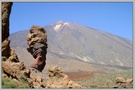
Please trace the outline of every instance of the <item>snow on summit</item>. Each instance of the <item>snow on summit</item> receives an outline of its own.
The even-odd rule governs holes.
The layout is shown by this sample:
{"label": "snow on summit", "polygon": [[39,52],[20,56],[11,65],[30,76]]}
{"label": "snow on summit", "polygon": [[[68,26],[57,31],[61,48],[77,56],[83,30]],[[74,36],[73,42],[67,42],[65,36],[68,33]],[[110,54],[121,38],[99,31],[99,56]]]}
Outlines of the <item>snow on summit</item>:
{"label": "snow on summit", "polygon": [[55,31],[59,31],[61,27],[66,26],[64,25],[68,25],[68,22],[58,21],[54,24],[54,29]]}
{"label": "snow on summit", "polygon": [[55,31],[58,31],[62,24],[57,24],[59,25],[55,25],[54,28]]}

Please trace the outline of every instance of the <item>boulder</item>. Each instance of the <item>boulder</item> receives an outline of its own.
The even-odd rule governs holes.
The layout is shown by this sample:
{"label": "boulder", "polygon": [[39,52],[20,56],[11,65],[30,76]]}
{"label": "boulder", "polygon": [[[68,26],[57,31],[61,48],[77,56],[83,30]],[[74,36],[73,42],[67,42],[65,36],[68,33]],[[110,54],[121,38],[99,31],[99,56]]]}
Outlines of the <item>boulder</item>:
{"label": "boulder", "polygon": [[127,79],[126,82],[126,87],[129,88],[133,88],[133,79]]}
{"label": "boulder", "polygon": [[116,77],[116,83],[125,83],[127,81],[122,77]]}
{"label": "boulder", "polygon": [[50,67],[48,71],[49,75],[49,78],[47,82],[46,88],[64,88],[62,89],[69,88],[84,88],[82,86],[76,83],[70,79],[69,78],[68,76],[61,71],[60,67],[56,66],[51,66],[53,67]]}
{"label": "boulder", "polygon": [[121,77],[116,77],[116,86],[113,88],[133,88],[133,79],[128,79],[126,80],[125,78]]}

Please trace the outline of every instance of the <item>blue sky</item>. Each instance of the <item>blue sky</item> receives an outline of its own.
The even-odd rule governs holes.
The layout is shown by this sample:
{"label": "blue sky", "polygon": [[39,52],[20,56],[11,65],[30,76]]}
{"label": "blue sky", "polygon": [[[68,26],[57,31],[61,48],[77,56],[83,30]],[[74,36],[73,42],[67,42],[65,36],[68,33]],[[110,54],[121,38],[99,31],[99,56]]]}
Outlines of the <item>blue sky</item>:
{"label": "blue sky", "polygon": [[38,25],[43,27],[45,26],[54,24],[56,21],[61,20],[65,22],[70,22],[93,28],[100,30],[116,35],[132,40],[133,26],[132,27],[133,21],[133,9],[132,11],[133,3],[131,2],[87,2],[83,3],[75,2],[77,3],[69,2],[62,3],[54,2],[29,2],[14,2],[12,8],[12,10],[10,16],[10,33],[19,32],[17,31],[24,30],[28,30],[30,29],[32,25]]}

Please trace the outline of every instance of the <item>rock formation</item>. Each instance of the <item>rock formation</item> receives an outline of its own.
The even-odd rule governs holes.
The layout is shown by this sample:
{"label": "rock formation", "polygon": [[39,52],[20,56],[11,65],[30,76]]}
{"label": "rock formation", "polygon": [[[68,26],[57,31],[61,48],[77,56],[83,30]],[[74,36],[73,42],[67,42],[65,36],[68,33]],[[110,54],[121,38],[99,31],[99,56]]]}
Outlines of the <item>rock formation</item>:
{"label": "rock formation", "polygon": [[2,43],[2,56],[6,58],[9,58],[10,54],[10,39],[9,41],[7,37]]}
{"label": "rock formation", "polygon": [[[23,62],[20,62],[16,54],[15,55],[15,50],[10,48],[10,41],[8,40],[9,32],[9,17],[11,10],[12,2],[2,2],[2,78],[9,78],[16,82],[17,83],[24,83],[24,82],[28,84],[29,88],[81,88],[83,87],[68,78],[68,76],[61,72],[60,68],[58,67],[50,67],[49,71],[49,75],[45,75],[38,70],[34,68],[26,68],[26,67]],[[32,54],[34,58],[38,58],[37,57],[35,54],[38,49],[41,48],[41,50],[46,51],[44,52],[46,56],[47,51],[46,53],[47,44],[46,41],[47,39],[45,33],[41,27],[35,27],[33,26],[32,28],[37,28],[30,30],[31,35],[35,35],[33,36],[28,39],[28,46],[29,44],[28,51]],[[38,32],[40,33],[41,30],[42,34],[36,34],[35,33],[35,31],[39,29],[36,29],[39,28],[41,29]],[[43,38],[38,39],[38,35],[41,35],[41,38],[43,33]],[[38,40],[35,42],[39,42],[34,46],[34,40]],[[36,47],[37,46],[37,44],[39,44],[40,48]]]}
{"label": "rock formation", "polygon": [[2,56],[5,56],[3,57],[8,58],[10,55],[10,49],[9,44],[10,46],[10,41],[8,40],[9,34],[9,17],[11,12],[12,2],[2,2]]}
{"label": "rock formation", "polygon": [[82,86],[76,83],[70,79],[69,78],[66,74],[62,73],[61,69],[59,68],[61,67],[55,66],[51,67],[50,67],[48,71],[49,71],[49,80],[47,82],[46,88],[82,88]]}
{"label": "rock formation", "polygon": [[[24,83],[24,82],[28,84],[29,88],[67,88],[85,88],[71,80],[67,75],[62,72],[60,67],[56,66],[49,67],[48,74],[44,74],[40,72],[40,70],[33,68],[26,68],[26,67],[23,62],[20,62],[16,54],[15,55],[15,50],[10,48],[10,40],[8,40],[9,32],[9,18],[11,10],[12,4],[12,2],[2,2],[2,78],[9,78],[18,83]],[[46,33],[42,27],[36,26],[32,26],[30,33],[27,38],[28,42],[28,50],[33,56],[33,57],[37,59],[37,55],[35,54],[39,53],[36,51],[45,51],[43,54],[46,55],[47,51],[46,52],[47,46],[47,40]],[[116,80],[116,82],[117,86],[113,88],[133,88],[133,79],[127,79],[127,80],[121,77],[117,77]],[[42,53],[41,56],[41,57],[45,57],[44,59],[46,60],[46,56],[42,56]]]}
{"label": "rock formation", "polygon": [[22,78],[25,79],[25,83],[28,83],[29,87],[32,88],[82,88],[82,86],[76,83],[70,79],[69,79],[67,75],[63,73],[62,72],[60,68],[61,67],[55,66],[50,67],[48,71],[49,75],[45,75],[40,72],[37,70],[33,68],[31,68],[27,69],[24,64],[19,62],[15,63],[16,62],[3,61],[2,64],[2,68],[4,73],[9,77],[13,79],[16,79],[16,81],[21,82]]}
{"label": "rock formation", "polygon": [[113,88],[133,88],[133,79],[128,79],[126,80],[125,78],[121,77],[116,77],[116,86]]}
{"label": "rock formation", "polygon": [[45,29],[39,26],[32,26],[29,33],[28,33],[27,37],[28,49],[27,47],[28,52],[30,52],[35,59],[34,63],[30,66],[34,68],[35,68],[40,71],[42,71],[44,68],[46,64],[46,60],[47,48],[47,35],[45,30],[43,30]]}
{"label": "rock formation", "polygon": [[46,55],[47,53],[47,49],[46,51],[47,47],[47,35],[45,30],[43,30],[45,29],[39,26],[35,26],[33,25],[30,30],[30,31],[27,36],[28,48],[27,47],[28,52],[29,52],[34,56],[32,57],[36,58],[36,55],[37,51],[35,50],[38,50],[43,49]]}
{"label": "rock formation", "polygon": [[9,19],[11,11],[11,8],[13,3],[11,2],[2,2],[2,42],[7,38],[9,37]]}

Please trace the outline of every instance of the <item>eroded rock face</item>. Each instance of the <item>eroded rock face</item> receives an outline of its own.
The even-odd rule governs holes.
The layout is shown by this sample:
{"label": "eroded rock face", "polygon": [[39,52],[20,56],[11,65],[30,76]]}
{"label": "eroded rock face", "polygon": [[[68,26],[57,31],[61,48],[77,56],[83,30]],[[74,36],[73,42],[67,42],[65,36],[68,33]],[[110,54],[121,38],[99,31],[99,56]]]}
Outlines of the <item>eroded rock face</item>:
{"label": "eroded rock face", "polygon": [[116,77],[116,83],[125,83],[127,81],[122,77]]}
{"label": "eroded rock face", "polygon": [[5,58],[9,58],[10,54],[10,40],[6,39],[2,42],[2,56],[7,57]]}
{"label": "eroded rock face", "polygon": [[5,73],[9,76],[13,78],[15,78],[19,79],[20,74],[22,74],[26,73],[27,69],[26,71],[26,68],[23,63],[18,62],[16,63],[8,61],[3,61],[2,64],[2,69],[4,72]]}
{"label": "eroded rock face", "polygon": [[30,88],[45,88],[47,80],[42,76],[46,76],[44,75],[35,69],[33,68],[27,69],[23,63],[21,62],[17,62],[3,61],[2,64],[2,69],[5,74],[2,75],[2,77],[3,77],[7,76],[5,77],[10,78],[13,80],[15,79],[16,81],[21,83],[23,78],[24,81],[25,79],[25,83],[26,83],[28,84]]}
{"label": "eroded rock face", "polygon": [[37,70],[33,68],[29,68],[30,73],[30,77],[29,75],[30,78],[27,79],[29,84],[30,88],[45,88],[46,87],[47,79],[48,81],[48,76],[44,74],[43,74]]}
{"label": "eroded rock face", "polygon": [[9,17],[11,12],[12,4],[14,3],[10,2],[2,2],[2,56],[5,58],[9,58],[10,54],[10,40],[8,40],[9,34]]}
{"label": "eroded rock face", "polygon": [[[2,58],[4,58],[8,59],[11,55],[12,48],[11,50],[10,47],[10,40],[8,40],[9,34],[9,18],[11,11],[11,10],[13,3],[11,2],[2,2]],[[14,55],[16,58],[18,57]]]}
{"label": "eroded rock face", "polygon": [[10,40],[6,39],[2,42],[2,61],[6,61],[6,60],[15,62],[19,62],[18,58],[15,52],[15,50],[10,48]]}
{"label": "eroded rock face", "polygon": [[33,68],[31,68],[27,69],[24,64],[19,62],[15,62],[3,61],[2,64],[2,68],[5,73],[5,74],[2,75],[2,77],[9,77],[13,79],[14,80],[15,78],[17,82],[21,82],[23,77],[24,80],[25,78],[25,83],[28,83],[29,87],[32,88],[83,88],[82,86],[76,83],[70,79],[69,78],[68,76],[61,71],[60,67],[54,66],[50,67],[48,71],[48,74],[50,75],[46,75]]}
{"label": "eroded rock face", "polygon": [[2,2],[2,42],[7,38],[9,37],[9,17],[11,12],[12,4],[14,3],[10,2]]}
{"label": "eroded rock face", "polygon": [[125,78],[121,77],[116,77],[116,87],[114,88],[133,88],[133,79],[128,79],[126,80]]}
{"label": "eroded rock face", "polygon": [[127,79],[126,82],[126,87],[129,88],[133,88],[133,79]]}
{"label": "eroded rock face", "polygon": [[56,66],[52,66],[54,67],[50,67],[48,71],[49,75],[49,79],[47,83],[46,88],[64,88],[62,89],[69,88],[82,88],[82,86],[76,83],[70,79],[69,78],[68,76],[61,71],[60,67]]}
{"label": "eroded rock face", "polygon": [[44,68],[46,64],[46,60],[47,48],[47,35],[45,30],[43,30],[45,29],[39,26],[32,26],[30,29],[28,34],[27,37],[28,49],[27,47],[28,52],[30,52],[35,59],[33,65],[32,63],[31,67],[35,68],[40,71],[42,71]]}
{"label": "eroded rock face", "polygon": [[28,34],[27,37],[28,49],[27,47],[28,52],[30,52],[35,59],[36,57],[36,55],[40,49],[44,51],[46,55],[47,53],[46,48],[47,50],[47,35],[45,30],[43,29],[45,28],[41,28],[43,27],[33,25],[30,29]]}

